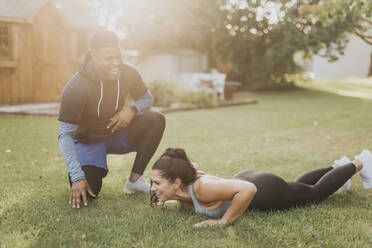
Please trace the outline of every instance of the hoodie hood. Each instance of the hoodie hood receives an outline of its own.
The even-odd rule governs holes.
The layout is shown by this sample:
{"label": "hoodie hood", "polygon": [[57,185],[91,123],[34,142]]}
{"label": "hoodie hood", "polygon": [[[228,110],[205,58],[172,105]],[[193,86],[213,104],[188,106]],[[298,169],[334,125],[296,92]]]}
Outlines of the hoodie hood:
{"label": "hoodie hood", "polygon": [[[104,85],[103,80],[101,80],[98,74],[96,69],[95,69],[91,54],[92,53],[88,52],[85,57],[78,70],[78,73],[92,83],[99,84],[99,89],[100,87],[99,94],[99,99],[97,103],[97,117],[101,117],[101,105],[103,100],[104,92]],[[115,113],[118,109],[120,97],[120,78],[119,78],[117,79],[116,80],[116,103],[114,109]]]}
{"label": "hoodie hood", "polygon": [[80,65],[78,71],[79,74],[90,81],[98,82],[100,81],[98,75],[98,74],[94,66],[91,54],[89,51],[85,56],[85,57],[83,61]]}

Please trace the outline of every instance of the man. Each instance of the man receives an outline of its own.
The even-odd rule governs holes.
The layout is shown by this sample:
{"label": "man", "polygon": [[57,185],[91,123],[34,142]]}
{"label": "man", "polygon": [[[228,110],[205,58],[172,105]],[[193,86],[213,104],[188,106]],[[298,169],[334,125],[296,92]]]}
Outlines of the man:
{"label": "man", "polygon": [[[140,75],[132,66],[122,63],[122,58],[119,46],[119,40],[115,33],[108,31],[101,31],[94,34],[90,41],[91,49],[78,71],[66,85],[63,91],[59,116],[59,132],[58,139],[63,158],[67,166],[71,188],[70,192],[69,201],[73,208],[80,208],[80,202],[83,197],[84,205],[88,204],[87,198],[97,196],[101,189],[103,178],[107,175],[108,169],[106,160],[107,154],[123,154],[136,151],[136,157],[130,174],[124,188],[124,193],[132,193],[136,191],[149,192],[150,186],[142,176],[147,165],[157,148],[164,132],[165,124],[164,116],[159,113],[150,110],[153,100],[152,95],[146,87]],[[124,105],[126,98],[129,94],[135,102],[129,106]]]}

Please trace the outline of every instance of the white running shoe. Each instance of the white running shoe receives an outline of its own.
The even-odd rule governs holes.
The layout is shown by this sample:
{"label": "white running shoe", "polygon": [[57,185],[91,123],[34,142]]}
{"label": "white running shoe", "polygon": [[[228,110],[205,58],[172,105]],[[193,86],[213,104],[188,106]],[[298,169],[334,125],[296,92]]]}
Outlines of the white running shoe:
{"label": "white running shoe", "polygon": [[[334,163],[335,165],[340,166],[346,165],[352,162],[351,161],[347,156],[346,156],[344,156],[338,160],[335,160]],[[338,191],[342,191],[349,190],[351,186],[351,180],[349,179],[345,184],[338,189]]]}
{"label": "white running shoe", "polygon": [[127,181],[125,186],[123,190],[124,193],[129,194],[136,193],[134,192],[138,191],[146,193],[150,193],[150,185],[145,179],[143,176],[139,177],[137,181],[133,183],[129,181],[129,176],[127,176]]}
{"label": "white running shoe", "polygon": [[363,163],[363,168],[359,171],[359,175],[360,175],[363,181],[364,188],[367,189],[371,189],[372,187],[372,153],[368,150],[364,149],[360,155],[355,156],[355,158]]}

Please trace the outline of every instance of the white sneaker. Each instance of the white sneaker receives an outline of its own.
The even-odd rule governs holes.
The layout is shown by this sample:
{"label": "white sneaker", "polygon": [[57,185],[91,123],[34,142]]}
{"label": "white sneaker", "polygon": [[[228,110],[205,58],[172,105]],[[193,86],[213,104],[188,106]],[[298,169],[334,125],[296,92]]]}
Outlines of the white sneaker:
{"label": "white sneaker", "polygon": [[[351,161],[347,156],[346,156],[344,156],[338,160],[335,160],[334,163],[335,165],[340,166],[346,165],[352,162]],[[351,180],[349,179],[345,184],[338,189],[338,191],[342,191],[349,190],[351,186]]]}
{"label": "white sneaker", "polygon": [[372,154],[368,149],[367,151],[366,149],[362,151],[362,153],[356,156],[355,157],[355,158],[363,163],[363,168],[359,171],[359,175],[360,175],[363,181],[364,188],[367,189],[371,189],[372,187]]}
{"label": "white sneaker", "polygon": [[127,181],[125,186],[123,190],[123,192],[127,194],[131,194],[137,191],[140,191],[146,193],[150,193],[150,185],[145,179],[143,176],[139,177],[137,181],[133,183],[129,181],[129,176],[127,176]]}

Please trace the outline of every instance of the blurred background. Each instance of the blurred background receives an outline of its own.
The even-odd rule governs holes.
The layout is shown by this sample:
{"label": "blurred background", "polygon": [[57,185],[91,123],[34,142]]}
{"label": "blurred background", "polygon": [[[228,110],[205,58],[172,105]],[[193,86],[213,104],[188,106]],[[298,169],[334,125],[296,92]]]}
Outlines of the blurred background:
{"label": "blurred background", "polygon": [[166,0],[0,0],[0,104],[40,103],[58,101],[63,87],[76,71],[89,48],[89,38],[92,33],[103,28],[116,32],[121,39],[121,46],[124,56],[124,61],[137,67],[150,88],[163,94],[165,89],[177,84],[192,91],[204,84],[204,88],[210,88],[215,101],[219,97],[222,101],[232,97],[231,92],[224,91],[247,90],[286,90],[295,88],[302,83],[311,81],[322,82],[331,79],[337,80],[352,77],[372,85],[368,77],[372,75],[372,4],[371,0]]}

